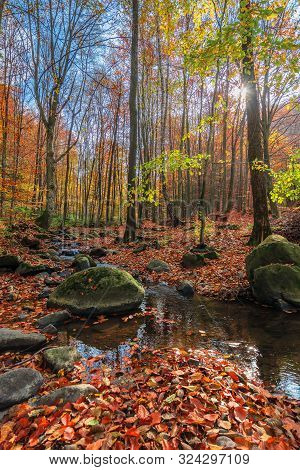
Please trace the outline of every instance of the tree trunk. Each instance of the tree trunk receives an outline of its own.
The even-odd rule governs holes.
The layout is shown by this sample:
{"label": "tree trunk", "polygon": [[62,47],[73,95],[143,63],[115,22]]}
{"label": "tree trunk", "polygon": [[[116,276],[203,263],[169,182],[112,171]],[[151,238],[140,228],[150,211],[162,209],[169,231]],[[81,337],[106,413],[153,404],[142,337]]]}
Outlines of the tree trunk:
{"label": "tree trunk", "polygon": [[137,99],[138,77],[138,29],[139,25],[138,12],[139,8],[138,4],[138,0],[132,0],[132,30],[131,53],[131,65],[130,88],[129,103],[130,125],[130,136],[129,157],[128,180],[127,188],[128,194],[128,202],[126,226],[124,237],[124,242],[134,241],[136,236],[136,223],[135,196],[134,192],[135,186],[136,166],[137,158],[137,135],[138,131],[137,112]]}
{"label": "tree trunk", "polygon": [[245,3],[241,0],[240,2],[241,20],[243,22],[242,41],[243,58],[242,61],[242,73],[243,83],[246,89],[246,112],[248,128],[248,156],[253,202],[253,214],[254,220],[252,232],[249,242],[250,246],[258,244],[266,238],[271,232],[268,214],[266,180],[264,172],[254,167],[256,161],[263,162],[263,151],[261,135],[259,102],[257,86],[255,75],[253,45],[253,36],[251,24],[252,20],[251,8],[251,4],[250,0]]}

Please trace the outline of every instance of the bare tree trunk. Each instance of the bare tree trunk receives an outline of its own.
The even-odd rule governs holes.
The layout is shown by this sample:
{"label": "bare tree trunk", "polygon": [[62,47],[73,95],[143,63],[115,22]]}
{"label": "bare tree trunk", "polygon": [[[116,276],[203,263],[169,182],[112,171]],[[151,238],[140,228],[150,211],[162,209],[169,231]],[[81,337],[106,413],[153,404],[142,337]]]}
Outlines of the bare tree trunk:
{"label": "bare tree trunk", "polygon": [[132,0],[132,30],[131,53],[131,65],[130,88],[129,104],[130,120],[130,136],[129,157],[128,180],[127,188],[128,194],[128,202],[126,226],[124,237],[124,242],[134,241],[136,236],[136,206],[134,190],[135,188],[136,164],[137,160],[137,135],[138,131],[137,112],[137,100],[138,78],[138,36],[139,22],[138,13],[139,9],[138,0]]}
{"label": "bare tree trunk", "polygon": [[268,214],[266,180],[264,172],[254,167],[256,160],[263,161],[263,151],[261,135],[259,102],[257,86],[255,76],[252,27],[251,26],[252,17],[251,10],[251,0],[246,3],[242,0],[240,2],[241,17],[243,24],[242,44],[243,54],[242,66],[243,82],[246,89],[246,110],[248,129],[248,157],[250,172],[253,202],[253,210],[254,222],[251,236],[249,240],[249,244],[254,245],[258,244],[266,238],[271,232]]}

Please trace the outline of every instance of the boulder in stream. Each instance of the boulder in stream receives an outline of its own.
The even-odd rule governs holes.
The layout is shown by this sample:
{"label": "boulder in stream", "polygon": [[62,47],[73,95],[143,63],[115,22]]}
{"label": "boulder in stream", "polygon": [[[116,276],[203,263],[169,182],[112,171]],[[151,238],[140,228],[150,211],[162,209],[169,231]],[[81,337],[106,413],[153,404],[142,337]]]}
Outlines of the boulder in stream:
{"label": "boulder in stream", "polygon": [[19,403],[26,401],[37,393],[43,383],[43,376],[36,370],[29,368],[18,368],[5,373],[0,376],[0,409],[5,409]]}
{"label": "boulder in stream", "polygon": [[72,370],[74,363],[78,361],[81,356],[75,348],[68,346],[55,347],[57,348],[46,349],[43,354],[43,356],[47,364],[53,371],[57,372],[60,370]]}
{"label": "boulder in stream", "polygon": [[191,297],[194,295],[195,291],[193,284],[189,281],[187,280],[183,280],[177,287],[177,291],[182,295],[185,297]]}
{"label": "boulder in stream", "polygon": [[64,323],[69,320],[70,320],[71,316],[69,312],[67,310],[63,310],[63,311],[54,312],[44,316],[40,318],[36,321],[38,328],[42,329],[48,326],[49,325],[58,326]]}
{"label": "boulder in stream", "polygon": [[76,255],[72,263],[72,267],[74,267],[78,272],[92,267],[96,267],[97,265],[95,261],[91,258],[91,256],[84,254],[79,254],[77,255]]}
{"label": "boulder in stream", "polygon": [[247,274],[252,290],[254,297],[261,303],[285,310],[289,310],[289,306],[295,309],[300,308],[300,247],[293,243],[288,242],[284,237],[277,235],[272,235],[268,237],[249,254],[246,258],[246,266]]}
{"label": "boulder in stream", "polygon": [[56,288],[50,295],[48,302],[48,307],[59,307],[66,308],[70,311],[79,314],[87,315],[94,314],[105,314],[122,313],[138,308],[144,298],[145,293],[143,287],[127,272],[116,268],[106,267],[95,267],[77,273],[69,277]]}

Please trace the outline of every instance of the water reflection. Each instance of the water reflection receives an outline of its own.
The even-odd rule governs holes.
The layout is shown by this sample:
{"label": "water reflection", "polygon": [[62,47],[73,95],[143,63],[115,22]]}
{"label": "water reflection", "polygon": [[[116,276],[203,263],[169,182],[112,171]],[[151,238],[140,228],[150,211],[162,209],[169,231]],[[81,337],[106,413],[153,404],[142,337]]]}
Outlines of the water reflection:
{"label": "water reflection", "polygon": [[148,347],[215,348],[242,365],[249,377],[259,377],[268,385],[274,387],[277,392],[282,392],[293,397],[300,398],[300,355],[299,351],[300,341],[299,333],[300,319],[298,315],[290,315],[248,304],[223,303],[196,297],[192,299],[185,299],[172,288],[165,286],[155,286],[147,290],[146,305],[156,307],[158,311],[158,318],[146,317],[138,317],[125,323],[119,318],[113,318],[100,325],[91,325],[82,329],[82,322],[68,324],[60,334],[60,340],[64,342],[76,338],[77,347],[86,358],[104,353],[105,360],[111,363],[121,362],[127,354],[133,339],[138,338],[140,345]]}

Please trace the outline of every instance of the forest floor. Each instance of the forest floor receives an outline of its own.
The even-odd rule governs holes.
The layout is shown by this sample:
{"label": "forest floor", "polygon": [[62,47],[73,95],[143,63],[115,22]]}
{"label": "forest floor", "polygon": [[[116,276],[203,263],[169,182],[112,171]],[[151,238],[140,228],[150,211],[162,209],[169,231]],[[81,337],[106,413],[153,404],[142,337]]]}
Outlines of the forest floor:
{"label": "forest floor", "polygon": [[[137,342],[132,347],[126,371],[122,370],[94,367],[95,357],[88,363],[78,362],[72,372],[54,374],[44,366],[41,354],[7,353],[0,355],[0,373],[16,367],[30,367],[42,372],[45,380],[41,394],[71,384],[91,382],[100,392],[94,399],[83,398],[75,403],[58,406],[43,406],[33,410],[26,404],[16,405],[0,424],[0,449],[52,448],[97,449],[219,449],[227,448],[246,449],[295,449],[300,447],[299,401],[272,395],[259,383],[247,380],[242,371],[215,351],[199,351],[187,352],[179,350],[139,351]],[[194,226],[171,229],[146,222],[138,234],[140,238],[137,242],[125,245],[116,238],[123,233],[123,227],[111,228],[99,236],[99,229],[73,229],[69,232],[77,237],[71,241],[83,253],[94,247],[104,247],[110,251],[101,261],[117,265],[138,276],[144,284],[160,282],[176,285],[182,280],[191,280],[198,294],[232,301],[249,290],[245,270],[245,257],[250,250],[246,243],[251,229],[251,217],[232,214],[228,222],[208,224],[207,244],[214,247],[221,256],[215,260],[208,260],[205,266],[191,269],[183,268],[181,264],[182,255],[197,244],[197,231]],[[39,275],[23,277],[10,272],[0,276],[0,327],[37,332],[35,320],[54,310],[46,307],[47,299],[38,298],[38,294],[45,288],[45,278]],[[18,255],[27,262],[54,267],[58,272],[51,275],[52,280],[61,282],[58,276],[60,270],[70,270],[70,262],[63,260],[52,261],[40,258],[36,251],[23,246],[21,240],[24,235],[24,226],[12,232],[3,231],[4,236],[0,238],[0,250]],[[288,211],[274,222],[275,231],[299,243],[299,211]],[[170,271],[162,273],[151,273],[146,269],[150,259],[159,259],[169,263]],[[53,231],[52,241],[47,238],[40,240],[39,254],[53,246]],[[35,236],[35,227],[29,224],[26,229],[26,236]],[[46,334],[49,344],[56,335]],[[143,245],[141,253],[133,252]]]}

